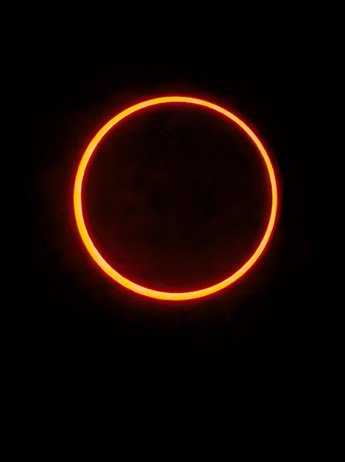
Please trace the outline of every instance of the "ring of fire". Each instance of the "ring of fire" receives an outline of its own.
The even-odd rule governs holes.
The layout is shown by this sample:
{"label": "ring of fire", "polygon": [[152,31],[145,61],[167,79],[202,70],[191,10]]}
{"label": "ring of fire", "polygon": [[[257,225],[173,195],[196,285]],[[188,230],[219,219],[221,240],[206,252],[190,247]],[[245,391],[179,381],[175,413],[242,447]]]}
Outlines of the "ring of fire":
{"label": "ring of fire", "polygon": [[[232,113],[217,105],[200,99],[182,96],[165,96],[144,101],[128,108],[116,115],[103,126],[92,139],[82,157],[78,167],[75,179],[73,197],[74,213],[77,227],[84,245],[92,258],[97,264],[110,278],[130,290],[139,294],[156,299],[176,301],[194,299],[207,296],[229,286],[241,277],[253,266],[265,249],[272,234],[276,219],[278,198],[276,177],[272,163],[262,143],[254,133],[245,123]],[[188,292],[164,292],[144,287],[131,281],[120,274],[104,259],[95,246],[88,232],[84,219],[82,201],[82,191],[83,181],[88,164],[96,148],[104,136],[119,122],[123,119],[140,110],[153,106],[168,103],[186,103],[206,107],[223,115],[238,125],[251,139],[258,149],[266,165],[270,181],[271,199],[271,210],[266,230],[256,250],[241,268],[221,282],[206,288]]]}

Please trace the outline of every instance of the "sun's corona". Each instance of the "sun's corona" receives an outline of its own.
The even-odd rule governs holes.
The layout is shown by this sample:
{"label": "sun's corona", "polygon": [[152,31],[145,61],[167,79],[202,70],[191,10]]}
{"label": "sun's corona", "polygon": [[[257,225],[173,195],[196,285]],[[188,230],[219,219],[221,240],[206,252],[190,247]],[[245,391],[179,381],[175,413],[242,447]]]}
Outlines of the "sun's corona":
{"label": "sun's corona", "polygon": [[[132,291],[145,296],[157,299],[177,301],[193,299],[208,296],[229,286],[244,275],[254,264],[259,258],[265,249],[272,234],[276,220],[278,200],[277,183],[273,165],[262,143],[252,130],[239,118],[227,110],[213,103],[200,99],[183,96],[165,96],[144,101],[128,108],[116,115],[103,126],[96,134],[87,147],[80,161],[75,178],[73,198],[74,213],[77,227],[82,240],[89,254],[97,264],[111,279]],[[270,182],[271,202],[269,220],[264,234],[257,248],[250,258],[234,273],[218,283],[202,289],[186,292],[168,292],[151,289],[137,284],[124,277],[113,268],[100,253],[91,239],[84,220],[82,199],[83,181],[88,164],[96,148],[106,134],[123,119],[136,112],[152,106],[170,103],[192,104],[210,109],[221,114],[239,126],[255,144],[266,166]]]}

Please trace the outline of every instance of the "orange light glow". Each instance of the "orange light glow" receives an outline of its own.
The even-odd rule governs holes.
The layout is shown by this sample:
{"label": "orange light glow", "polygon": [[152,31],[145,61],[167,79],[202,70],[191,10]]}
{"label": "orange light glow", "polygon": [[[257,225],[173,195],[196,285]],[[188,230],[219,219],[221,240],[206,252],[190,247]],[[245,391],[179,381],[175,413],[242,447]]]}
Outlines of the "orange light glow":
{"label": "orange light glow", "polygon": [[[196,98],[180,96],[166,96],[148,100],[132,106],[119,113],[105,124],[98,132],[91,141],[83,155],[79,164],[75,180],[73,200],[76,223],[82,240],[90,255],[97,264],[110,278],[130,290],[139,294],[156,299],[177,301],[193,299],[207,296],[227,287],[243,276],[254,264],[263,252],[271,236],[276,221],[278,197],[276,180],[274,170],[270,159],[260,140],[246,124],[232,113],[215,104]],[[83,215],[82,194],[83,179],[89,162],[97,146],[105,135],[120,121],[134,113],[148,107],[168,103],[186,103],[205,107],[221,114],[237,124],[251,139],[255,144],[261,155],[266,165],[270,181],[271,191],[271,210],[266,230],[256,250],[241,268],[221,282],[206,288],[188,292],[164,292],[144,287],[133,282],[119,274],[104,258],[96,248],[87,230]]]}

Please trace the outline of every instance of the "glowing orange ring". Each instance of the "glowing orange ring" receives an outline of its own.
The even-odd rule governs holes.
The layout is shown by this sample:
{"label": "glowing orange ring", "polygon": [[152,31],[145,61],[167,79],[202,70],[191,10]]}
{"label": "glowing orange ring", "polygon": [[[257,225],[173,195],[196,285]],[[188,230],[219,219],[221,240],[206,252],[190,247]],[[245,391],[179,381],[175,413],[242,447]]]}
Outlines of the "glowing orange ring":
{"label": "glowing orange ring", "polygon": [[[271,161],[265,149],[259,139],[246,124],[232,113],[215,104],[196,98],[180,96],[167,96],[148,100],[132,106],[123,111],[114,117],[101,128],[91,141],[83,155],[78,168],[75,180],[73,200],[76,223],[82,240],[91,257],[106,274],[115,281],[130,290],[151,298],[176,301],[194,299],[206,296],[225,288],[236,281],[250,269],[258,259],[264,250],[271,236],[276,219],[278,198],[276,178]],[[83,180],[87,166],[96,147],[109,130],[126,117],[144,108],[165,103],[187,103],[206,107],[224,115],[241,127],[256,145],[261,154],[267,168],[271,185],[272,201],[270,216],[267,227],[261,242],[253,254],[244,265],[233,274],[221,282],[206,288],[194,291],[178,293],[158,291],[141,286],[120,275],[100,254],[89,235],[84,221],[82,203],[82,188]]]}

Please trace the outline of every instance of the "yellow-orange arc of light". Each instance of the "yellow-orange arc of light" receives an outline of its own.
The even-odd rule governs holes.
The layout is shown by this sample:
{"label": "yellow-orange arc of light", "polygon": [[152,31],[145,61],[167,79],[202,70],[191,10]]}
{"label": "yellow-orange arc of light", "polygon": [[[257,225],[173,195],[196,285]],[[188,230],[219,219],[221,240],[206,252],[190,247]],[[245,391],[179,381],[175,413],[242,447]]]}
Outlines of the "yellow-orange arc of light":
{"label": "yellow-orange arc of light", "polygon": [[[244,275],[256,262],[265,249],[272,234],[276,219],[278,202],[277,181],[272,163],[262,143],[252,130],[240,119],[229,111],[215,104],[201,99],[184,96],[163,96],[138,103],[122,111],[111,119],[98,131],[85,150],[78,167],[74,184],[73,201],[76,224],[82,240],[91,257],[104,272],[113,280],[133,292],[156,299],[178,301],[195,299],[207,296],[219,291],[229,286]],[[235,273],[218,283],[206,288],[187,292],[168,292],[151,289],[135,283],[118,273],[104,258],[93,243],[86,226],[83,213],[82,196],[83,181],[88,164],[97,146],[105,135],[117,124],[123,119],[140,110],[153,106],[168,103],[184,103],[202,106],[220,113],[238,125],[251,139],[258,149],[266,165],[270,182],[271,198],[271,210],[266,230],[258,246],[252,255]]]}

